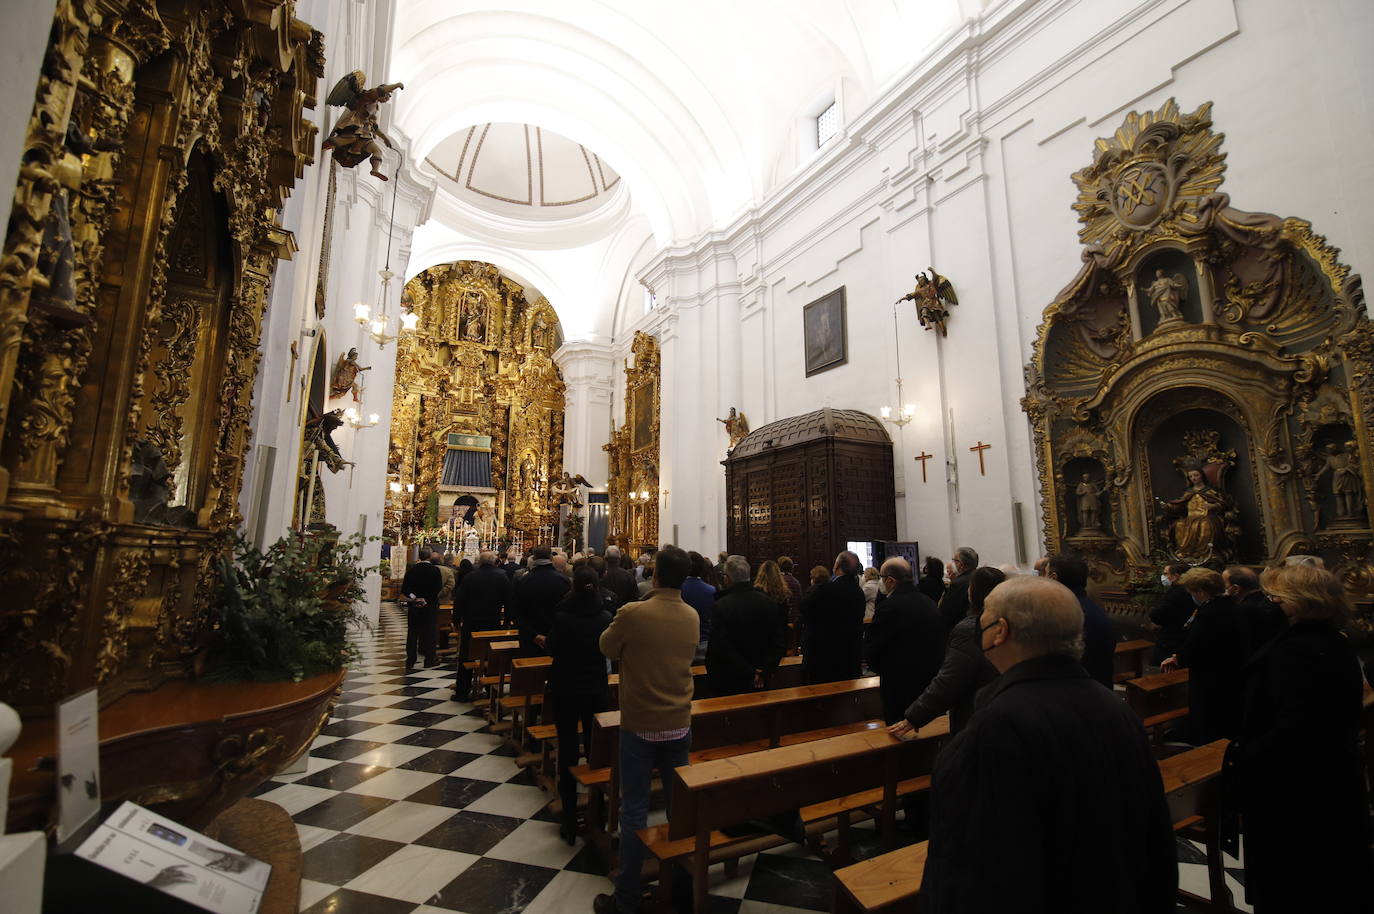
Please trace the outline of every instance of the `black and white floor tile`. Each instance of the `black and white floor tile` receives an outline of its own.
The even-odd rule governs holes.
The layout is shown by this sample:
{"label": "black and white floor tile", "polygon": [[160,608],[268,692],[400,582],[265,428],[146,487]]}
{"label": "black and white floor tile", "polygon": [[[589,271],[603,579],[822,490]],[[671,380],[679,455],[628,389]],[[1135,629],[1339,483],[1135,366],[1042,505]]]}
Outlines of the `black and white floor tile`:
{"label": "black and white floor tile", "polygon": [[[452,664],[404,676],[404,622],[392,606],[384,605],[381,626],[359,643],[364,657],[347,675],[335,712],[310,750],[305,772],[279,775],[253,794],[283,807],[296,821],[304,852],[301,910],[312,914],[553,914],[590,912],[594,895],[612,890],[602,859],[582,841],[571,848],[559,838],[557,819],[546,808],[551,798],[514,760],[515,753],[489,731],[480,711],[451,699]],[[726,880],[721,867],[712,868],[712,914],[798,914],[829,909],[831,878],[827,865],[798,848],[780,848],[743,861],[736,876]],[[661,810],[650,821],[663,821]]]}
{"label": "black and white floor tile", "polygon": [[[596,894],[612,890],[602,859],[582,841],[570,848],[559,838],[557,820],[546,808],[551,798],[514,761],[515,753],[489,732],[480,711],[451,699],[452,664],[404,676],[404,622],[394,606],[383,605],[381,626],[359,641],[363,659],[348,673],[335,712],[310,750],[305,771],[279,775],[253,794],[283,807],[296,821],[304,853],[301,910],[313,914],[587,914]],[[712,867],[711,914],[794,914],[829,910],[832,880],[828,866],[801,847],[790,845],[744,859],[733,878]],[[1194,844],[1180,842],[1180,882],[1205,896],[1207,884],[1205,862]],[[1244,899],[1236,868],[1228,877],[1237,903]],[[662,822],[663,811],[655,811],[650,822]]]}

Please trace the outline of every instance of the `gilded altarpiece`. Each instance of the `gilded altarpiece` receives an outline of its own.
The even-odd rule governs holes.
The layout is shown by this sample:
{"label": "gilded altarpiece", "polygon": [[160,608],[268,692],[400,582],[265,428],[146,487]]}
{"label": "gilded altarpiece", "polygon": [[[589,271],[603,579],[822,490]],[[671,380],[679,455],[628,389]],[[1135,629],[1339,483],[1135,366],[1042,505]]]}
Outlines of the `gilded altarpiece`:
{"label": "gilded altarpiece", "polygon": [[502,538],[531,546],[541,530],[557,524],[557,511],[550,485],[562,472],[565,385],[552,357],[562,340],[555,309],[541,296],[530,302],[523,287],[486,262],[464,261],[428,269],[406,284],[403,302],[419,316],[417,331],[403,335],[398,344],[397,379],[393,393],[389,479],[400,484],[401,492],[388,491],[387,527],[398,534],[423,526],[426,499],[439,491],[449,434],[491,436],[491,487],[497,490],[498,521]]}
{"label": "gilded altarpiece", "polygon": [[214,591],[216,558],[226,552],[240,520],[237,509],[257,365],[262,314],[275,261],[294,252],[293,238],[279,226],[280,206],[312,157],[315,128],[302,118],[324,69],[322,36],[293,17],[293,4],[279,0],[176,2],[59,0],[40,76],[0,269],[0,586],[7,595],[0,613],[0,694],[27,715],[49,713],[56,698],[99,684],[102,702],[188,674],[207,633],[206,609]]}
{"label": "gilded altarpiece", "polygon": [[612,431],[607,445],[609,473],[608,542],[614,542],[635,557],[642,551],[657,548],[659,538],[660,432],[661,357],[658,340],[649,334],[637,330],[631,344],[631,358],[625,366],[625,425]]}
{"label": "gilded altarpiece", "polygon": [[1221,189],[1224,172],[1223,135],[1213,131],[1210,103],[1186,115],[1170,100],[1157,111],[1130,114],[1113,136],[1097,140],[1092,164],[1076,173],[1083,267],[1046,310],[1037,335],[1023,405],[1033,425],[1048,550],[1075,549],[1090,557],[1094,578],[1109,592],[1150,580],[1167,559],[1217,567],[1234,562],[1256,566],[1294,554],[1320,554],[1358,600],[1374,588],[1369,494],[1374,483],[1370,431],[1374,424],[1374,328],[1368,318],[1359,277],[1337,259],[1338,252],[1304,220],[1235,209]]}

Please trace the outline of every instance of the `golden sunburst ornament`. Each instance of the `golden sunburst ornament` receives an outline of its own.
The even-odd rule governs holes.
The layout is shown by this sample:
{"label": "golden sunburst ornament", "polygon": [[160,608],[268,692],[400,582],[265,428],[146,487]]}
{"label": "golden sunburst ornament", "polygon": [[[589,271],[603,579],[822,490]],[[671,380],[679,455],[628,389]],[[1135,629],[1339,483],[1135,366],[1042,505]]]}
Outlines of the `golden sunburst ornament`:
{"label": "golden sunburst ornament", "polygon": [[1132,112],[1112,137],[1096,139],[1094,163],[1072,175],[1080,194],[1074,206],[1082,224],[1079,235],[1084,244],[1106,245],[1114,239],[1125,241],[1133,234],[1139,237],[1170,221],[1194,222],[1199,201],[1216,191],[1223,179],[1225,154],[1219,151],[1225,135],[1211,132],[1211,102],[1202,104],[1191,114],[1183,115],[1172,97],[1158,110],[1144,113]]}

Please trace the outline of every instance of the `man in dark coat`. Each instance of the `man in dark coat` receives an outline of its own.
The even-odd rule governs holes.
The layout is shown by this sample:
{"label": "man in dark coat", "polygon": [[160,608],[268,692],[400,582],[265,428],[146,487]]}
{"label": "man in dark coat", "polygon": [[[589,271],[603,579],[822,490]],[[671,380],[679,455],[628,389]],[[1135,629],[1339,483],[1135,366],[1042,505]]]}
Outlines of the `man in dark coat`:
{"label": "man in dark coat", "polygon": [[1089,574],[1086,562],[1080,557],[1070,554],[1058,554],[1049,559],[1048,578],[1059,582],[1069,588],[1079,602],[1084,621],[1083,626],[1084,647],[1081,662],[1091,677],[1111,689],[1113,685],[1114,661],[1116,638],[1112,624],[1104,609],[1089,596],[1086,590]]}
{"label": "man in dark coat", "polygon": [[730,587],[714,602],[705,659],[709,684],[714,696],[732,695],[766,688],[786,650],[787,632],[784,611],[772,598],[752,585],[748,562],[741,555],[727,557],[725,568]]}
{"label": "man in dark coat", "polygon": [[443,586],[443,577],[439,567],[431,563],[432,553],[428,547],[421,547],[419,551],[419,561],[408,568],[402,581],[401,590],[407,605],[407,626],[405,672],[410,673],[415,666],[419,655],[423,655],[425,667],[436,665],[437,618],[439,594]]}
{"label": "man in dark coat", "polygon": [[477,566],[465,576],[455,595],[455,623],[462,624],[459,651],[460,662],[455,677],[454,691],[456,700],[467,701],[470,693],[471,672],[461,664],[470,659],[470,646],[471,634],[476,631],[485,631],[502,627],[501,610],[509,601],[510,583],[502,569],[498,567],[496,553],[489,551],[479,553]]}
{"label": "man in dark coat", "polygon": [[947,635],[953,628],[968,612],[968,589],[973,573],[978,566],[979,556],[971,547],[964,546],[956,549],[953,558],[955,573],[939,604],[939,609],[943,630]]}
{"label": "man in dark coat", "polygon": [[1018,576],[991,591],[979,622],[981,646],[1002,676],[983,691],[982,706],[965,729],[940,751],[933,776],[929,851],[921,893],[922,914],[1010,911],[1053,911],[1065,914],[1160,914],[1174,911],[1177,882],[1176,848],[1159,769],[1138,716],[1108,690],[1091,679],[1076,659],[1082,645],[1083,614],[1072,592],[1046,577]]}
{"label": "man in dark coat", "polygon": [[1252,569],[1244,566],[1232,566],[1223,571],[1222,576],[1226,589],[1226,595],[1235,601],[1243,614],[1249,637],[1249,651],[1251,655],[1288,627],[1288,622],[1281,609],[1261,591],[1258,576]]}
{"label": "man in dark coat", "polygon": [[515,550],[512,547],[505,552],[505,561],[501,567],[507,576],[508,580],[513,580],[517,571],[519,571],[521,567],[520,563],[515,559]]}
{"label": "man in dark coat", "polygon": [[1189,706],[1187,728],[1193,745],[1201,745],[1222,738],[1235,738],[1239,729],[1242,691],[1242,670],[1250,655],[1250,637],[1243,611],[1225,594],[1222,576],[1211,569],[1196,567],[1183,574],[1179,581],[1198,608],[1186,631],[1185,639],[1174,656],[1166,659],[1160,666],[1166,671],[1178,668],[1189,668],[1188,692]]}
{"label": "man in dark coat", "polygon": [[862,567],[858,555],[847,551],[839,554],[834,562],[832,579],[818,586],[803,600],[801,611],[804,627],[803,660],[807,684],[811,684],[859,678],[862,670],[862,633],[866,601],[858,577]]}
{"label": "man in dark coat", "polygon": [[885,561],[880,570],[880,582],[887,590],[886,598],[877,604],[874,616],[865,633],[865,657],[870,670],[879,675],[885,722],[891,724],[902,718],[905,710],[926,688],[939,670],[944,656],[945,640],[938,610],[932,601],[916,589],[910,566],[904,558],[895,557]]}
{"label": "man in dark coat", "polygon": [[555,607],[570,590],[569,579],[557,571],[553,564],[551,547],[539,544],[530,552],[530,570],[512,584],[510,610],[519,630],[520,656],[535,656],[543,653],[546,640],[552,625]]}
{"label": "man in dark coat", "polygon": [[1151,656],[1151,662],[1157,665],[1177,652],[1185,637],[1185,626],[1197,608],[1186,591],[1178,582],[1180,576],[1188,570],[1189,566],[1183,563],[1171,563],[1165,567],[1160,579],[1167,589],[1149,613],[1150,622],[1159,627],[1156,637],[1156,644]]}
{"label": "man in dark coat", "polygon": [[633,573],[621,567],[621,550],[615,546],[608,546],[606,552],[607,569],[601,585],[616,596],[616,607],[622,606],[639,600],[637,585]]}

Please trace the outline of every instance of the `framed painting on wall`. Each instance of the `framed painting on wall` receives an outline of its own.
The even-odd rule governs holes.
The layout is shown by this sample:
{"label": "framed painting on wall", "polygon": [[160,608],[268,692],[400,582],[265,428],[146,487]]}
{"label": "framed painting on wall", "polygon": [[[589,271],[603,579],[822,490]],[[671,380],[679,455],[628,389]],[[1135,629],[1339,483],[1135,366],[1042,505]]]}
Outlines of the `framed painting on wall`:
{"label": "framed painting on wall", "polygon": [[838,289],[803,307],[803,318],[805,373],[807,377],[844,364],[847,360],[847,352],[845,302],[845,287]]}
{"label": "framed painting on wall", "polygon": [[634,388],[632,396],[633,420],[631,442],[631,451],[638,451],[654,443],[652,430],[654,406],[653,387],[652,383],[644,383]]}

